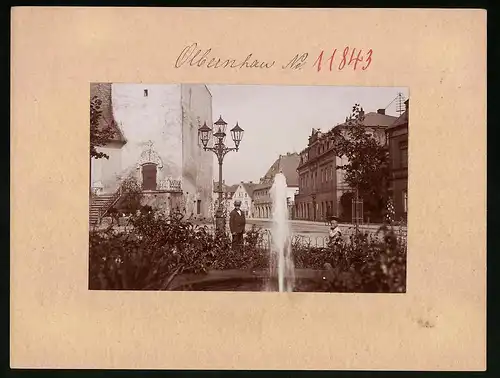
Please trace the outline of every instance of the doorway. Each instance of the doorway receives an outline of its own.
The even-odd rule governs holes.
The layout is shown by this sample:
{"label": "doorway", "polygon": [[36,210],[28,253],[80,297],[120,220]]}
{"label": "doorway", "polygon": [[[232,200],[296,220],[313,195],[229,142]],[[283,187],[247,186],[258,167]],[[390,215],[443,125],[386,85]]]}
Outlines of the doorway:
{"label": "doorway", "polygon": [[157,188],[157,169],[156,164],[151,163],[147,163],[142,166],[142,189],[145,190],[156,190]]}

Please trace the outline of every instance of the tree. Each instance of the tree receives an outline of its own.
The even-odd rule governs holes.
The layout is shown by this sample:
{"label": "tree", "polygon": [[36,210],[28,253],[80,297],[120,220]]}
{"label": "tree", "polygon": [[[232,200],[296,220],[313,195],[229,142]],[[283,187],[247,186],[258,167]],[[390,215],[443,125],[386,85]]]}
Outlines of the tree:
{"label": "tree", "polygon": [[130,176],[125,179],[121,184],[122,195],[118,202],[116,206],[120,212],[124,212],[130,214],[136,214],[137,210],[141,210],[142,207],[141,204],[143,198],[143,194],[142,189],[140,185],[135,178]]}
{"label": "tree", "polygon": [[99,96],[93,96],[90,103],[90,157],[96,159],[104,158],[109,159],[108,155],[102,152],[97,151],[97,147],[102,147],[109,143],[109,141],[113,139],[115,135],[113,124],[108,123],[105,127],[101,127],[101,120],[103,117],[101,106],[102,106],[102,100],[97,97]]}
{"label": "tree", "polygon": [[351,192],[344,192],[340,198],[341,212],[341,220],[350,222],[352,218],[352,201],[355,195]]}
{"label": "tree", "polygon": [[337,127],[332,130],[334,143],[334,149],[338,157],[347,157],[348,163],[336,167],[345,171],[345,182],[352,188],[358,190],[359,195],[363,198],[365,205],[365,209],[369,211],[372,219],[378,219],[383,211],[388,197],[389,167],[389,159],[388,152],[385,146],[378,141],[375,137],[367,133],[367,129],[364,125],[364,112],[359,104],[354,104],[351,115],[346,118],[345,127]]}

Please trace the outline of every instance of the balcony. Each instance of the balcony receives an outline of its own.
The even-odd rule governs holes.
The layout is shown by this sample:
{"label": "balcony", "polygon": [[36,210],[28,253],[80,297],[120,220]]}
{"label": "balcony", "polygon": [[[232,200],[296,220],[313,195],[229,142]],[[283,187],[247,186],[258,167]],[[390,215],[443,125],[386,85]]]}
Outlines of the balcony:
{"label": "balcony", "polygon": [[156,191],[165,192],[182,192],[182,185],[181,180],[165,179],[167,180],[163,180],[158,183]]}

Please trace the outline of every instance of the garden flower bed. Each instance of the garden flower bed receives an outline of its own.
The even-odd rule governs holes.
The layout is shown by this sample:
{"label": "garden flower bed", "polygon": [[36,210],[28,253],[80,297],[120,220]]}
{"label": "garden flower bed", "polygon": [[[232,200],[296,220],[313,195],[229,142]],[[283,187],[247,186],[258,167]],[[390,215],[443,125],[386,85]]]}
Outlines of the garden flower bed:
{"label": "garden flower bed", "polygon": [[[171,218],[157,214],[141,214],[129,218],[130,227],[116,229],[112,227],[90,231],[89,238],[90,251],[89,272],[89,288],[93,290],[189,290],[230,290],[228,282],[233,281],[233,290],[256,291],[266,282],[265,275],[269,270],[269,242],[262,231],[254,227],[246,234],[243,246],[238,250],[232,250],[229,236],[223,233],[215,235],[204,225],[194,225],[187,221]],[[309,245],[299,238],[292,241],[292,254],[298,276],[314,271],[313,277],[298,281],[297,291],[364,292],[391,292],[400,293],[406,291],[406,241],[391,227],[383,227],[377,235],[363,234],[351,234],[347,240],[338,243],[321,246]]]}

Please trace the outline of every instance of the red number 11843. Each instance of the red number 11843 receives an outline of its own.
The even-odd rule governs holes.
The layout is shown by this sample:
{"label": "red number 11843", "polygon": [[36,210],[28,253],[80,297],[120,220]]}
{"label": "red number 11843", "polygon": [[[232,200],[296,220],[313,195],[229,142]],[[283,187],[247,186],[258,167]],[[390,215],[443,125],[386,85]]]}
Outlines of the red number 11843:
{"label": "red number 11843", "polygon": [[359,67],[363,70],[368,69],[371,64],[373,51],[370,49],[364,54],[362,50],[354,48],[350,49],[347,45],[342,52],[334,49],[330,56],[325,56],[324,50],[321,51],[313,65],[316,67],[318,72],[325,68],[323,65],[324,63],[328,65],[327,67],[330,72],[336,68],[338,70],[343,70],[347,66],[355,70]]}

